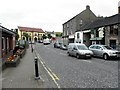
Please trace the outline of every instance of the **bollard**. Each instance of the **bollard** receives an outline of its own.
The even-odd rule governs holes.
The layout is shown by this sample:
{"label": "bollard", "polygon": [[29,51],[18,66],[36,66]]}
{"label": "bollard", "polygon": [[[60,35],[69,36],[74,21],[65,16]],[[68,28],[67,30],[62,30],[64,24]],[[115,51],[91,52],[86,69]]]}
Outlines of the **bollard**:
{"label": "bollard", "polygon": [[33,52],[33,47],[32,49],[32,54]]}
{"label": "bollard", "polygon": [[38,67],[38,58],[36,56],[34,60],[35,60],[35,78],[36,80],[40,79]]}

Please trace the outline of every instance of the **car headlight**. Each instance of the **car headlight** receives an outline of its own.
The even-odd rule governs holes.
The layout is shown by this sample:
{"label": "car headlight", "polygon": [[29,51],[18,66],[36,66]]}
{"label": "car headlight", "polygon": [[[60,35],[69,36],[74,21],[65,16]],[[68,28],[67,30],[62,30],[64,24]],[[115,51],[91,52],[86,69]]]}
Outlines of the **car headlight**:
{"label": "car headlight", "polygon": [[109,52],[109,54],[117,54],[114,52]]}

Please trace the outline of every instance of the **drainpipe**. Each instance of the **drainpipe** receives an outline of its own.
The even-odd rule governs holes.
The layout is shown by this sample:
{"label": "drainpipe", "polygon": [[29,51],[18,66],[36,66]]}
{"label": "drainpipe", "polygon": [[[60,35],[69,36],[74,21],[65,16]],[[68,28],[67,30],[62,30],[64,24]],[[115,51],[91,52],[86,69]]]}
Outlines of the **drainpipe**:
{"label": "drainpipe", "polygon": [[[118,20],[118,50],[120,51],[120,24]],[[118,3],[118,14],[120,14],[120,0]],[[119,21],[120,19],[120,15],[118,15],[118,19]]]}

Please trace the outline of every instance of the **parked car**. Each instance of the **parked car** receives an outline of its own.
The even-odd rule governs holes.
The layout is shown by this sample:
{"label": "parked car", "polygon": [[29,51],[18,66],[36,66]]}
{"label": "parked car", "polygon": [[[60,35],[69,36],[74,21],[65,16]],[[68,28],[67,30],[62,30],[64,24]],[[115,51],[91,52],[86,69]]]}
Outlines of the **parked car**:
{"label": "parked car", "polygon": [[106,45],[92,45],[88,48],[93,51],[93,55],[95,56],[102,57],[106,60],[110,58],[108,57],[120,57],[120,51],[114,49]]}
{"label": "parked car", "polygon": [[46,45],[50,44],[50,40],[48,38],[43,40],[43,44]]}
{"label": "parked car", "polygon": [[60,48],[60,43],[56,42],[55,44],[54,42],[54,48]]}
{"label": "parked car", "polygon": [[60,45],[60,49],[65,50],[67,50],[67,48],[62,42]]}
{"label": "parked car", "polygon": [[68,55],[75,56],[77,58],[84,58],[82,57],[87,58],[91,58],[93,54],[94,53],[90,50],[88,48],[85,44],[73,43],[72,43],[68,45],[68,52],[67,50]]}
{"label": "parked car", "polygon": [[43,41],[42,40],[38,40],[38,43],[43,43]]}

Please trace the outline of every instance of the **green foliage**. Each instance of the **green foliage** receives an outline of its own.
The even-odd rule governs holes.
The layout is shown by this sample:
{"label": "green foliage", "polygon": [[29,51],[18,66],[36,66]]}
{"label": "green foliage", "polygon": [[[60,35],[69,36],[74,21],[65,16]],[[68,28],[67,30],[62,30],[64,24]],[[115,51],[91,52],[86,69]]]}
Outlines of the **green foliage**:
{"label": "green foliage", "polygon": [[62,33],[58,32],[60,33],[56,33],[56,37],[61,37],[62,35]]}
{"label": "green foliage", "polygon": [[15,32],[16,35],[15,38],[17,41],[19,38],[18,29],[10,29],[14,32]]}
{"label": "green foliage", "polygon": [[27,33],[25,32],[24,31],[23,36],[25,36],[27,41],[29,40],[27,39],[31,36]]}
{"label": "green foliage", "polygon": [[48,37],[44,34],[43,33],[42,39],[46,39]]}
{"label": "green foliage", "polygon": [[48,38],[51,39],[52,38],[51,34],[48,34]]}

